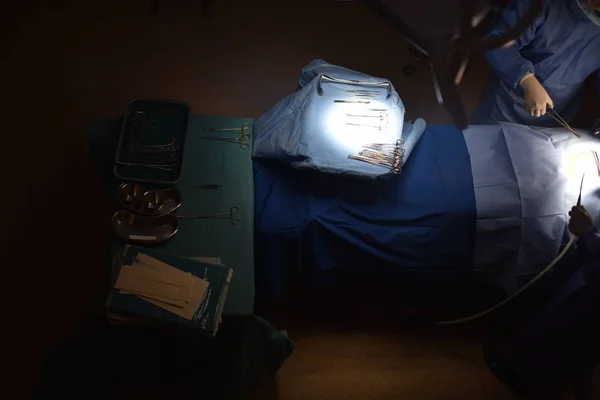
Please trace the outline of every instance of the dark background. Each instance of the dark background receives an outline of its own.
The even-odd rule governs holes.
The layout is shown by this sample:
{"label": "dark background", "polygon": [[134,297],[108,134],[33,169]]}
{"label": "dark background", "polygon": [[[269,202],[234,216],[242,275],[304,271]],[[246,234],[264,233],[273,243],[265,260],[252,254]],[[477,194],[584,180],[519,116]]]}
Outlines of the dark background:
{"label": "dark background", "polygon": [[[181,100],[190,104],[193,113],[256,118],[295,89],[299,69],[315,58],[392,80],[406,106],[408,119],[422,117],[430,124],[451,124],[451,119],[436,102],[426,62],[417,61],[399,35],[360,3],[307,0],[216,0],[211,18],[203,18],[202,1],[182,0],[162,1],[154,14],[148,0],[32,1],[3,5],[0,11],[0,86],[2,94],[3,181],[2,299],[3,303],[2,358],[6,370],[3,388],[14,398],[27,397],[36,378],[39,362],[55,342],[69,337],[101,314],[107,274],[108,223],[111,212],[84,143],[84,121],[100,117],[114,118],[124,111],[130,98],[140,97]],[[262,387],[255,397],[263,399],[279,393],[279,399],[468,399],[509,399],[509,393],[483,366],[480,351],[484,338],[473,330],[415,331],[396,321],[390,326],[386,319],[403,319],[384,290],[374,289],[372,304],[356,305],[355,291],[365,288],[349,288],[338,291],[330,304],[332,312],[315,313],[303,304],[273,321],[281,328],[289,330],[297,349],[280,372],[276,383]],[[474,58],[461,89],[469,113],[474,109],[490,70],[483,58]],[[401,69],[408,64],[416,67],[416,74],[406,78]],[[600,109],[591,90],[588,111]]]}

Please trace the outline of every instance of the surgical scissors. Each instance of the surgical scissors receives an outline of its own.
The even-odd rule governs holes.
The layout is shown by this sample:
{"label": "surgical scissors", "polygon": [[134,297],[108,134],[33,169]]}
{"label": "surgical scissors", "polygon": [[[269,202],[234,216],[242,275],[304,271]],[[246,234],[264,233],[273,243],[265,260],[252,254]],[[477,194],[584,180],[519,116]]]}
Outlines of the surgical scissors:
{"label": "surgical scissors", "polygon": [[548,108],[547,111],[548,115],[549,115],[561,125],[570,131],[578,137],[581,138],[580,134],[575,131],[553,108]]}
{"label": "surgical scissors", "polygon": [[237,139],[233,138],[215,137],[200,137],[201,139],[208,140],[220,141],[239,144],[241,149],[246,151],[249,147],[249,146],[246,142],[247,139],[241,138]]}
{"label": "surgical scissors", "polygon": [[219,220],[226,219],[230,220],[231,225],[239,225],[241,220],[235,216],[239,213],[239,207],[231,207],[228,213],[220,213],[203,215],[195,216],[177,216],[178,219],[214,219]]}

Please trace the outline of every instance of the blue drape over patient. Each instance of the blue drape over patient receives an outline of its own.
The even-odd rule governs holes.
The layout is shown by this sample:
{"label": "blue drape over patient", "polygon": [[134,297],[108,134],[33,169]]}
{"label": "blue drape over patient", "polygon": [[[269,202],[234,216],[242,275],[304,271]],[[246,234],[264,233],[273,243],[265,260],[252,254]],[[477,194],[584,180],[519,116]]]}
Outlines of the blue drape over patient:
{"label": "blue drape over patient", "polygon": [[[566,212],[576,203],[581,175],[570,177],[565,174],[566,155],[581,149],[599,151],[600,144],[587,137],[580,139],[563,128],[532,128],[514,124],[504,123],[499,125],[473,126],[463,132],[451,126],[428,127],[411,155],[402,174],[383,180],[367,180],[345,179],[337,175],[295,170],[271,160],[255,159],[255,214],[257,261],[257,285],[265,292],[280,293],[287,267],[323,272],[359,264],[370,271],[426,274],[430,281],[452,277],[473,278],[498,285],[511,292],[530,279],[553,259],[566,241]],[[593,216],[600,215],[599,192],[586,189],[583,203]],[[600,188],[600,179],[591,169],[585,181],[585,188]]]}
{"label": "blue drape over patient", "polygon": [[279,296],[283,291],[285,278],[291,270],[320,275],[333,270],[357,266],[365,269],[364,279],[381,280],[382,267],[391,273],[411,271],[429,276],[449,274],[468,274],[472,269],[472,254],[474,243],[476,209],[468,152],[461,131],[453,127],[428,127],[414,150],[401,175],[395,175],[387,179],[349,179],[340,175],[326,174],[311,170],[297,170],[273,160],[254,159],[255,203],[255,241],[257,293]]}

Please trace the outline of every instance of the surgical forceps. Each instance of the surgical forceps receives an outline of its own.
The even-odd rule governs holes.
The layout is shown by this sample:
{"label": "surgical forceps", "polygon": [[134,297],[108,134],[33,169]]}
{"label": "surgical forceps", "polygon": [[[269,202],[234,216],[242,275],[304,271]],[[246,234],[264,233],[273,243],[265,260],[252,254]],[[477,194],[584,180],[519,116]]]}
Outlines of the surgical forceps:
{"label": "surgical forceps", "polygon": [[398,161],[392,163],[385,161],[371,158],[359,155],[349,155],[347,159],[351,159],[368,163],[385,167],[390,169],[395,174],[400,174],[402,170],[402,163]]}
{"label": "surgical forceps", "polygon": [[160,145],[152,145],[137,147],[129,150],[129,158],[131,161],[143,163],[148,165],[165,164],[175,163],[180,155],[180,147],[175,139],[171,139],[168,144]]}
{"label": "surgical forceps", "polygon": [[195,216],[177,216],[178,219],[214,219],[218,220],[227,219],[230,221],[231,225],[240,225],[240,219],[236,216],[239,212],[239,207],[231,207],[228,213],[220,213],[203,215]]}
{"label": "surgical forceps", "polygon": [[385,167],[391,169],[394,174],[401,174],[405,151],[400,146],[404,143],[402,139],[397,139],[395,144],[383,143],[371,143],[363,145],[364,149],[360,151],[358,155],[349,155],[347,159],[351,159],[368,163]]}
{"label": "surgical forceps", "polygon": [[346,116],[349,117],[369,118],[377,118],[384,119],[388,117],[388,113],[386,112],[379,112],[379,115],[369,115],[357,114],[347,113]]}
{"label": "surgical forceps", "polygon": [[370,101],[366,101],[350,100],[334,100],[334,103],[344,103],[361,104],[370,104]]}
{"label": "surgical forceps", "polygon": [[317,85],[317,94],[322,97],[323,91],[322,85],[323,81],[345,84],[350,85],[355,85],[372,88],[378,89],[385,88],[387,89],[387,94],[386,99],[390,99],[392,92],[392,87],[390,82],[369,82],[353,80],[349,80],[338,78],[334,78],[324,74],[319,78]]}
{"label": "surgical forceps", "polygon": [[351,96],[368,99],[376,99],[379,95],[379,93],[374,91],[356,90],[345,90],[345,92],[346,92]]}
{"label": "surgical forceps", "polygon": [[390,149],[404,152],[405,151],[401,147],[404,143],[405,142],[401,139],[397,139],[395,143],[396,144],[382,143],[369,143],[362,146],[363,147],[367,149],[378,150],[378,151],[385,150],[389,151]]}
{"label": "surgical forceps", "polygon": [[391,162],[393,162],[399,158],[404,156],[404,149],[395,149],[391,151],[381,151],[369,149],[364,149],[360,151],[358,155],[374,159],[385,160]]}
{"label": "surgical forceps", "polygon": [[220,141],[232,143],[238,143],[242,150],[246,150],[250,147],[246,142],[251,139],[251,135],[247,132],[252,126],[248,123],[244,123],[241,127],[237,128],[203,128],[202,131],[209,132],[237,133],[241,134],[238,138],[224,137],[218,137],[212,136],[210,137],[204,136],[200,139]]}
{"label": "surgical forceps", "polygon": [[136,146],[131,149],[135,152],[156,153],[166,153],[175,152],[179,149],[179,145],[176,139],[170,139],[168,143],[166,144],[152,145]]}
{"label": "surgical forceps", "polygon": [[548,115],[558,122],[561,125],[570,131],[575,135],[580,138],[580,134],[575,131],[553,108],[548,108],[547,111]]}
{"label": "surgical forceps", "polygon": [[118,161],[115,163],[122,165],[124,165],[128,167],[132,166],[136,166],[149,168],[167,171],[169,172],[173,172],[177,165],[173,164],[152,164],[138,163],[126,162]]}
{"label": "surgical forceps", "polygon": [[397,158],[395,154],[391,153],[387,153],[379,152],[371,150],[362,150],[357,154],[360,156],[369,158],[369,159],[378,161],[387,162],[391,164],[393,164]]}
{"label": "surgical forceps", "polygon": [[377,125],[361,124],[347,122],[346,125],[359,127],[368,128],[374,128],[378,130],[378,131],[382,131],[387,130],[387,126],[388,124],[386,120],[381,120],[382,123],[386,122],[384,126],[380,125]]}
{"label": "surgical forceps", "polygon": [[202,131],[209,132],[228,132],[235,133],[239,132],[242,139],[246,140],[250,139],[251,135],[247,132],[251,127],[252,126],[248,123],[244,123],[241,127],[237,128],[203,128]]}
{"label": "surgical forceps", "polygon": [[209,140],[219,141],[239,144],[241,149],[246,151],[249,147],[249,146],[246,142],[247,139],[241,138],[237,139],[233,138],[215,137],[200,137],[200,139]]}

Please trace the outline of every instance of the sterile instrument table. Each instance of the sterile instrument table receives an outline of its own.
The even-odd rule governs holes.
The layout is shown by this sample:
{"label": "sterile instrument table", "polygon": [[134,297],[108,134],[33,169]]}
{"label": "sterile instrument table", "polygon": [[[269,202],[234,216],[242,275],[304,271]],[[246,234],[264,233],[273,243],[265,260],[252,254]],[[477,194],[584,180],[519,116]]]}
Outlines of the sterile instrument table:
{"label": "sterile instrument table", "polygon": [[[234,142],[211,140],[205,138],[220,136],[220,129],[238,128],[246,124],[252,137],[252,119],[203,116],[195,115],[189,119],[182,180],[174,186],[182,195],[182,205],[177,211],[177,215],[208,215],[228,212],[232,207],[240,208],[236,216],[240,220],[238,226],[225,219],[198,219],[180,220],[177,234],[166,243],[154,246],[155,250],[183,257],[220,257],[221,263],[233,269],[233,276],[224,310],[226,314],[246,315],[253,313],[254,297],[254,256],[253,252],[254,212],[254,189],[251,158],[252,138],[247,141],[249,148]],[[123,182],[113,175],[113,161],[121,124],[119,120],[97,120],[86,124],[86,136],[93,159],[98,169],[102,183],[115,207],[115,211],[120,209],[116,197],[117,186]],[[113,251],[117,251],[124,245],[119,243]],[[151,184],[141,183],[149,188],[154,188]]]}

